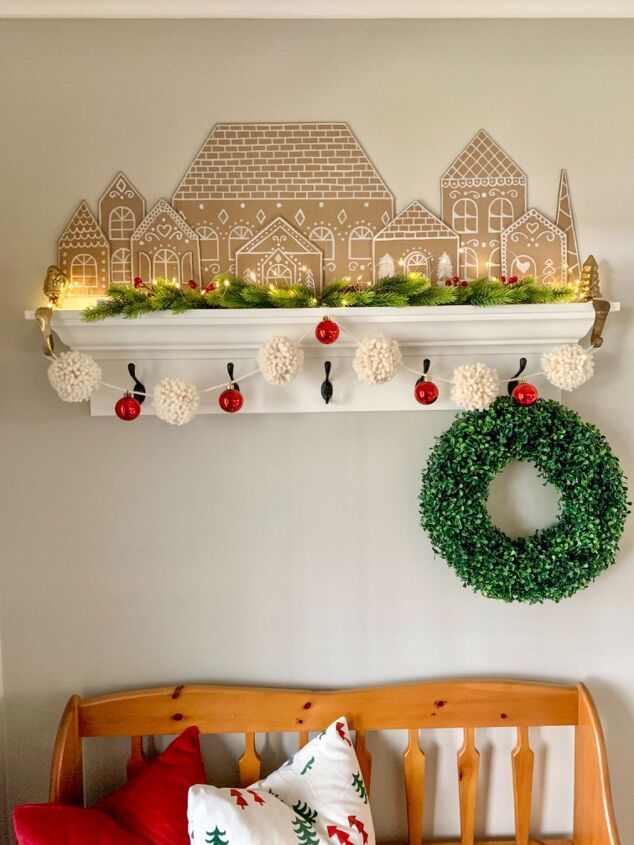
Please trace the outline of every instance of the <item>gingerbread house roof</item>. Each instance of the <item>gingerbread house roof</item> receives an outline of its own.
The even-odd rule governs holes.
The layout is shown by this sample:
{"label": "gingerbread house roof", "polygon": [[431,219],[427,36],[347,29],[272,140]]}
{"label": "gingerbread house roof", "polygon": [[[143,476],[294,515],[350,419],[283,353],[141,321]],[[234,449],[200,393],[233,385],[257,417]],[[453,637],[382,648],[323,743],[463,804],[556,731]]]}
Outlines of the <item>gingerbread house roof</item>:
{"label": "gingerbread house roof", "polygon": [[[546,229],[565,242],[566,240],[566,233],[555,224],[534,208],[529,208],[523,215],[518,218],[503,231],[502,238],[505,240],[515,231],[528,225],[530,221],[538,227],[532,227],[536,232],[540,225],[542,229]],[[528,230],[532,235],[532,228]]]}
{"label": "gingerbread house roof", "polygon": [[395,240],[418,239],[458,238],[457,234],[448,226],[431,212],[419,201],[413,201],[381,230],[374,237],[378,240]]}
{"label": "gingerbread house roof", "polygon": [[376,199],[393,201],[393,196],[349,127],[346,123],[230,123],[216,124],[174,194],[173,201],[233,199]]}
{"label": "gingerbread house roof", "polygon": [[166,215],[175,226],[184,234],[186,238],[193,240],[198,240],[198,236],[181,215],[177,213],[169,203],[164,199],[160,199],[148,213],[132,235],[132,240],[138,240],[142,238],[155,223],[161,215]]}
{"label": "gingerbread house roof", "polygon": [[100,197],[99,204],[100,209],[104,200],[111,199],[131,200],[137,198],[141,200],[145,210],[145,199],[127,176],[123,172],[119,171]]}
{"label": "gingerbread house roof", "polygon": [[239,253],[247,253],[256,252],[259,246],[268,238],[280,230],[282,231],[307,253],[311,254],[322,255],[322,251],[312,242],[281,216],[280,215],[268,224],[249,241],[238,250]]}
{"label": "gingerbread house roof", "polygon": [[443,183],[450,180],[475,181],[490,184],[492,180],[502,180],[506,183],[518,181],[523,185],[526,180],[526,175],[521,169],[491,137],[485,130],[480,130],[445,172],[442,178]]}
{"label": "gingerbread house roof", "polygon": [[89,248],[108,247],[108,242],[91,210],[86,202],[82,201],[61,236],[58,243],[60,248]]}

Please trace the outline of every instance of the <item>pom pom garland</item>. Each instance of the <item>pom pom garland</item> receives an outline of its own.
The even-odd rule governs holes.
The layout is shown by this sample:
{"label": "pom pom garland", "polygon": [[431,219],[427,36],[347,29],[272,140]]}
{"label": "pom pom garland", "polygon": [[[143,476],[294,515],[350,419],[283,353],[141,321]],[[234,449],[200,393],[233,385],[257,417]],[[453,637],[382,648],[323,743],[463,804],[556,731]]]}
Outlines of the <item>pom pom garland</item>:
{"label": "pom pom garland", "polygon": [[289,382],[303,369],[304,353],[297,342],[287,337],[276,336],[260,348],[258,353],[257,362],[261,372],[266,381],[272,384],[284,384]]}
{"label": "pom pom garland", "polygon": [[470,365],[464,365],[455,369],[453,373],[451,396],[454,402],[463,409],[468,411],[477,410],[481,411],[488,409],[498,395],[499,389],[499,378],[496,370],[481,363]]}
{"label": "pom pom garland", "polygon": [[353,368],[357,372],[359,379],[373,385],[384,383],[392,379],[402,363],[402,355],[397,342],[379,335],[364,338],[359,345],[353,361]]}
{"label": "pom pom garland", "polygon": [[571,391],[581,386],[591,378],[594,372],[594,362],[592,356],[578,344],[567,344],[556,347],[542,356],[541,362],[544,373],[548,381],[555,387],[565,391]]}
{"label": "pom pom garland", "polygon": [[157,415],[162,420],[173,425],[182,425],[188,423],[195,417],[199,402],[199,395],[195,386],[180,379],[165,378],[155,386],[153,394],[153,405]]}
{"label": "pom pom garland", "polygon": [[101,369],[92,357],[78,351],[68,351],[60,354],[50,365],[48,371],[48,378],[51,385],[61,399],[66,402],[75,403],[87,401],[98,387],[102,374]]}

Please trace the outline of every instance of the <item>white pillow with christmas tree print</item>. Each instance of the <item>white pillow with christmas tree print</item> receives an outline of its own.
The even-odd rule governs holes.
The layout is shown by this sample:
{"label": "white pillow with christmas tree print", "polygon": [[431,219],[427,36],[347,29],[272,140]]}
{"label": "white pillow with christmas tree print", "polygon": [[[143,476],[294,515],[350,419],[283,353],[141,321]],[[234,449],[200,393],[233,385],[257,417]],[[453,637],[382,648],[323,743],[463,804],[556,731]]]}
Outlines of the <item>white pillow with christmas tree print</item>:
{"label": "white pillow with christmas tree print", "polygon": [[219,789],[208,786],[194,786],[189,791],[188,814],[191,840],[196,845],[375,845],[375,838],[368,798],[360,768],[350,737],[345,717],[341,717],[296,754],[280,768],[248,789]]}

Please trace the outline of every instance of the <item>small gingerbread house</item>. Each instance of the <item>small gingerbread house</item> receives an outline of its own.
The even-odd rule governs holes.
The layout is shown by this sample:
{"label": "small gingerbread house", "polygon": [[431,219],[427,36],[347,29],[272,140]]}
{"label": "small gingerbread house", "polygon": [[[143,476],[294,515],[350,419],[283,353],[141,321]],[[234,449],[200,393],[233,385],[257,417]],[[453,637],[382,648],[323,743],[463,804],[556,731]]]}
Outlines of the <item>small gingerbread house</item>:
{"label": "small gingerbread house", "polygon": [[80,296],[96,296],[105,292],[109,282],[109,269],[110,249],[108,241],[99,226],[98,222],[85,201],[82,201],[58,241],[58,266],[72,283],[72,294]]}
{"label": "small gingerbread house", "polygon": [[101,229],[109,242],[110,250],[110,282],[116,284],[126,283],[132,281],[131,238],[145,216],[145,200],[128,178],[120,171],[105,190],[99,201],[99,221]]}
{"label": "small gingerbread house", "polygon": [[179,283],[200,278],[200,256],[198,236],[166,200],[161,199],[150,211],[132,235],[131,241],[132,275],[141,277],[145,280],[164,278]]}
{"label": "small gingerbread house", "polygon": [[236,253],[236,272],[238,276],[263,286],[286,287],[296,284],[304,284],[319,291],[323,274],[323,254],[317,246],[281,217],[277,217]]}
{"label": "small gingerbread house", "polygon": [[[217,272],[236,272],[236,255],[264,226],[281,216],[322,252],[326,279],[347,276],[370,281],[372,277],[372,241],[375,234],[394,216],[394,198],[348,125],[344,123],[311,123],[225,123],[216,125],[183,178],[173,197],[173,207],[185,217],[200,237],[203,281],[209,281]],[[318,287],[323,279],[314,279]]]}
{"label": "small gingerbread house", "polygon": [[562,283],[567,282],[567,240],[566,233],[535,209],[530,209],[512,224],[502,233],[501,244],[502,270],[505,275],[522,277],[535,276],[545,284]]}
{"label": "small gingerbread house", "polygon": [[376,235],[373,242],[373,263],[375,280],[395,272],[419,272],[431,279],[438,278],[438,262],[443,258],[444,266],[457,268],[459,244],[459,237],[453,230],[431,212],[420,201],[414,201],[403,210]]}
{"label": "small gingerbread house", "polygon": [[527,176],[499,145],[484,130],[480,130],[442,176],[441,183],[442,220],[460,236],[461,244],[459,274],[463,279],[472,280],[481,277],[496,277],[501,273],[500,241],[502,232],[527,210]]}

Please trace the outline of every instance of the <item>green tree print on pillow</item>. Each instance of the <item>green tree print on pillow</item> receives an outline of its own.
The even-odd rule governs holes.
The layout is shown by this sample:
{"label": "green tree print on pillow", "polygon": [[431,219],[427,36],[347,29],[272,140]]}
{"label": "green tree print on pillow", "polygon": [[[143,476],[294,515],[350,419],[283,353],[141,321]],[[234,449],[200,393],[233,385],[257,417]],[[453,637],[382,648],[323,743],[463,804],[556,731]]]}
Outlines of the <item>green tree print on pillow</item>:
{"label": "green tree print on pillow", "polygon": [[313,755],[308,761],[300,773],[300,775],[304,775],[309,771],[311,770],[313,766],[315,761],[315,757]]}
{"label": "green tree print on pillow", "polygon": [[306,821],[312,823],[318,815],[317,811],[313,809],[305,802],[298,800],[293,806],[293,810],[301,817]]}
{"label": "green tree print on pillow", "polygon": [[319,840],[315,831],[310,822],[305,820],[301,816],[297,816],[293,821],[293,826],[294,832],[297,837],[298,845],[319,845]]}
{"label": "green tree print on pillow", "polygon": [[353,774],[352,779],[352,785],[359,796],[367,805],[368,801],[367,793],[363,779],[359,771],[357,774]]}
{"label": "green tree print on pillow", "polygon": [[215,830],[206,832],[206,837],[205,842],[208,845],[229,845],[229,840],[222,838],[226,836],[226,831],[221,832],[216,825]]}

